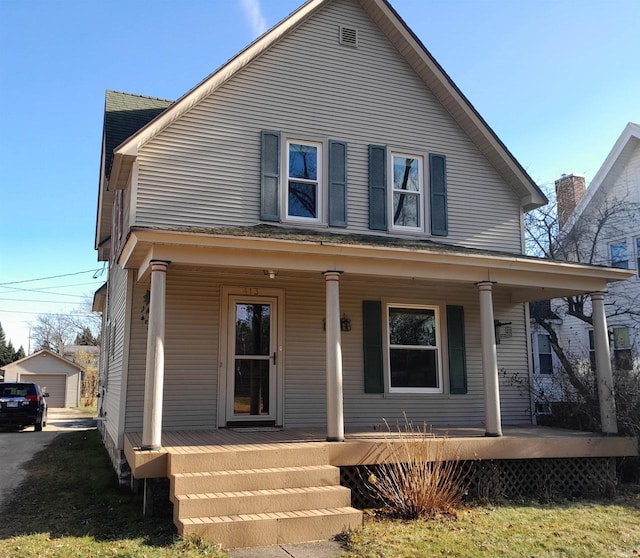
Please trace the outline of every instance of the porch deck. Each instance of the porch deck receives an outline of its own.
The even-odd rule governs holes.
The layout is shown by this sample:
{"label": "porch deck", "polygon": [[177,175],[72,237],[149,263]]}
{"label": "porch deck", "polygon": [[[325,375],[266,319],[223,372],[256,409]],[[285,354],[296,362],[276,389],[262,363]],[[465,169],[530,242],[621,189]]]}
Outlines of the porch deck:
{"label": "porch deck", "polygon": [[[298,429],[224,429],[209,431],[176,431],[162,432],[163,449],[151,452],[141,450],[141,432],[125,433],[124,450],[134,478],[161,478],[169,476],[169,457],[173,455],[220,454],[253,450],[273,450],[296,447],[323,448],[328,454],[329,463],[334,466],[368,465],[385,462],[388,457],[387,442],[402,443],[401,435],[385,431],[346,431],[344,443],[326,442],[326,430],[320,428]],[[442,444],[442,451],[453,459],[464,460],[536,459],[545,458],[614,457],[638,455],[638,441],[633,438],[544,427],[529,426],[525,427],[505,427],[503,437],[485,437],[483,427],[464,427],[432,428],[433,442]]]}

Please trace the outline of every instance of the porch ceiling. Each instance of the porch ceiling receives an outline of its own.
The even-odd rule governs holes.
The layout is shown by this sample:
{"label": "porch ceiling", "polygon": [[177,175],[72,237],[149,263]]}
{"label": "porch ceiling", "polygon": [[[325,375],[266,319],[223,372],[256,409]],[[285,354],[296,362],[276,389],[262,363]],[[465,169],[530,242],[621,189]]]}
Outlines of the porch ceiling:
{"label": "porch ceiling", "polygon": [[260,271],[270,269],[291,272],[320,272],[338,269],[346,274],[390,279],[402,278],[473,285],[480,281],[496,282],[496,289],[507,291],[513,302],[525,302],[606,290],[607,283],[628,279],[633,273],[626,270],[541,259],[514,254],[473,249],[424,240],[403,240],[381,236],[355,235],[302,231],[264,225],[253,227],[218,229],[185,228],[173,230],[146,228],[132,228],[118,262],[125,268],[136,270],[139,280],[147,274],[151,260],[165,260],[177,265]]}

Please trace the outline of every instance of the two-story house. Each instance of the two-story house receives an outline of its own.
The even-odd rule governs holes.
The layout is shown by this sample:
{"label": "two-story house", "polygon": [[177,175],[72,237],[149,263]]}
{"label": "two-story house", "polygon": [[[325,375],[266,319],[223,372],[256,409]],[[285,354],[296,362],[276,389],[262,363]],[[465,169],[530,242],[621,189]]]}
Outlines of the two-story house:
{"label": "two-story house", "polygon": [[[95,298],[104,320],[101,362],[101,432],[117,468],[130,467],[135,478],[170,477],[178,531],[204,534],[228,547],[327,537],[362,521],[339,486],[321,488],[323,467],[367,463],[379,442],[348,446],[349,436],[401,418],[447,427],[474,427],[478,435],[470,455],[499,456],[478,446],[501,438],[504,425],[532,425],[531,395],[516,379],[529,378],[528,302],[571,293],[591,293],[598,309],[608,282],[628,278],[628,271],[542,260],[523,256],[522,215],[548,200],[387,0],[310,0],[175,102],[109,91],[106,100],[96,243],[100,261],[109,261],[109,280]],[[242,470],[241,489],[259,494],[211,499],[185,496],[177,488],[197,474],[213,483],[189,493],[231,494],[220,485],[217,470]],[[502,446],[521,458],[546,455],[536,443],[505,437]],[[278,477],[299,492],[283,495],[264,479],[274,467],[289,468]],[[596,352],[607,351],[605,314],[595,326]],[[616,430],[610,396],[602,401],[606,430]],[[556,444],[554,457],[568,456],[570,444]],[[276,510],[275,498],[290,498]]]}
{"label": "two-story house", "polygon": [[[584,176],[576,174],[564,175],[556,183],[560,230],[558,242],[567,259],[626,269],[633,272],[627,280],[609,285],[605,299],[612,363],[621,371],[640,367],[640,124],[628,123],[588,187]],[[551,304],[550,320],[556,329],[560,345],[571,359],[581,368],[596,368],[595,358],[594,329],[591,324],[568,313],[567,302],[555,299]],[[535,369],[539,381],[549,385],[544,397],[551,395],[551,400],[562,400],[570,386],[563,386],[562,375],[555,375],[548,335],[543,331],[538,331],[534,337],[534,358],[538,365]],[[591,316],[591,305],[587,299],[584,310],[585,316]]]}

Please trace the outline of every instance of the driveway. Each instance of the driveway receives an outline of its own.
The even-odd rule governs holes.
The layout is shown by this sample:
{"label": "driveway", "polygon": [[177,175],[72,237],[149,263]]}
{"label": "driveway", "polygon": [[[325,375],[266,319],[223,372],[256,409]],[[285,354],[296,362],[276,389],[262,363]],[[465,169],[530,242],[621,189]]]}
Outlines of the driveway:
{"label": "driveway", "polygon": [[89,415],[70,409],[49,409],[47,425],[42,432],[35,432],[33,427],[27,427],[20,431],[8,429],[0,429],[0,508],[14,489],[18,487],[25,477],[24,464],[32,459],[34,455],[49,445],[57,435],[63,432],[91,429],[95,427],[95,419]]}

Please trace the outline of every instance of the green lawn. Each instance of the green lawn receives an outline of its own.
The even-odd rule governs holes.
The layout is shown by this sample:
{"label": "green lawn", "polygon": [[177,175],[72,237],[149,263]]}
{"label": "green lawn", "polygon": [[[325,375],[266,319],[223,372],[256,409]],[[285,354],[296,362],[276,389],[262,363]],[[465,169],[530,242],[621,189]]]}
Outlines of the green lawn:
{"label": "green lawn", "polygon": [[[120,489],[96,430],[61,434],[28,465],[27,478],[0,511],[0,557],[148,557],[225,557],[216,547],[196,540],[182,540],[176,536],[169,504],[164,514],[145,520],[141,515],[142,504],[140,497]],[[456,519],[445,518],[431,521],[400,522],[367,515],[364,529],[349,536],[344,558],[461,557],[611,557],[640,556],[640,491],[636,490],[609,501],[584,501],[543,504],[528,502],[517,505],[488,505],[465,508]]]}

